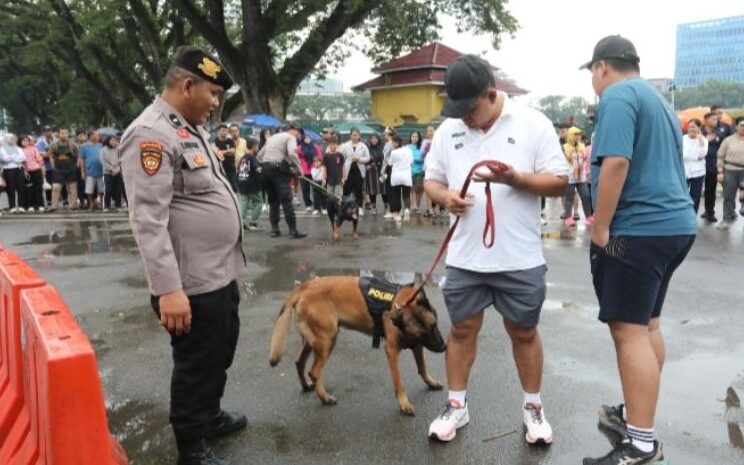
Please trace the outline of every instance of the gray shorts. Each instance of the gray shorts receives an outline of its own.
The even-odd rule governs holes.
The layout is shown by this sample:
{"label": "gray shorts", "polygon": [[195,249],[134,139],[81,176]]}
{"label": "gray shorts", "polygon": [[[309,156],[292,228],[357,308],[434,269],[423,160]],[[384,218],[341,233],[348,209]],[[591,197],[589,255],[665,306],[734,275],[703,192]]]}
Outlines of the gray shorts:
{"label": "gray shorts", "polygon": [[537,326],[542,306],[546,296],[546,276],[547,266],[543,265],[531,269],[505,272],[483,273],[447,266],[446,271],[446,281],[442,290],[447,308],[452,324],[457,324],[475,315],[491,305],[507,320],[520,327],[531,328]]}
{"label": "gray shorts", "polygon": [[104,192],[104,180],[102,176],[100,177],[86,176],[85,185],[85,193],[88,195],[92,195],[96,193],[102,195]]}

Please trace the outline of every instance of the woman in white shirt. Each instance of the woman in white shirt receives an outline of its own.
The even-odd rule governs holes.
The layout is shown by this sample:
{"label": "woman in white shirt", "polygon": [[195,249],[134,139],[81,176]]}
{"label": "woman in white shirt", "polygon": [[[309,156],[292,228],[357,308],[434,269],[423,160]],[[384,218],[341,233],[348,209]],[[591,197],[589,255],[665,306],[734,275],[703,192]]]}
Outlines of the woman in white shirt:
{"label": "woman in white shirt", "polygon": [[700,131],[701,125],[701,121],[697,119],[693,119],[688,122],[688,128],[687,133],[683,137],[683,157],[685,170],[689,191],[694,205],[694,209],[696,213],[698,212],[703,184],[706,172],[705,160],[708,149],[708,142],[706,138],[702,136]]}
{"label": "woman in white shirt", "polygon": [[362,207],[364,198],[364,180],[366,172],[366,166],[371,157],[368,148],[361,140],[361,136],[360,131],[356,128],[351,128],[350,139],[339,148],[344,158],[343,175],[343,194],[348,195],[353,194],[359,207],[359,216],[363,216],[364,212]]}
{"label": "woman in white shirt", "polygon": [[[410,220],[410,198],[412,182],[412,174],[413,154],[409,147],[404,145],[401,137],[396,134],[391,139],[394,148],[390,155],[389,163],[391,167],[390,183],[392,192],[389,199],[390,205],[390,210],[393,214],[393,218],[397,221],[406,220]],[[401,211],[404,205],[405,208],[401,219]]]}

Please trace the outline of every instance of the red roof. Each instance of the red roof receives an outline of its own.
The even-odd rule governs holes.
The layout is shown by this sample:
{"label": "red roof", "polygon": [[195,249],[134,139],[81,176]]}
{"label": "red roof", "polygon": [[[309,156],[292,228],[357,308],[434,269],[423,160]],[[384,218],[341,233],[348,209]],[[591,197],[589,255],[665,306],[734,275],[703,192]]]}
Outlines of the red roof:
{"label": "red roof", "polygon": [[437,68],[446,69],[448,65],[458,57],[462,55],[462,53],[438,42],[434,42],[410,53],[386,63],[371,71],[379,74],[399,70],[404,70],[422,68]]}
{"label": "red roof", "polygon": [[352,88],[356,91],[361,91],[379,88],[396,87],[411,85],[417,85],[429,83],[435,85],[444,85],[444,80],[445,70],[433,69],[421,69],[405,72],[398,72],[385,74]]}
{"label": "red roof", "polygon": [[[372,71],[382,75],[371,80],[356,86],[351,90],[360,91],[382,88],[410,86],[417,85],[443,85],[446,68],[463,53],[446,46],[438,42],[434,42],[408,54],[384,64]],[[498,88],[510,95],[519,95],[529,93],[521,88],[494,67],[494,72]]]}

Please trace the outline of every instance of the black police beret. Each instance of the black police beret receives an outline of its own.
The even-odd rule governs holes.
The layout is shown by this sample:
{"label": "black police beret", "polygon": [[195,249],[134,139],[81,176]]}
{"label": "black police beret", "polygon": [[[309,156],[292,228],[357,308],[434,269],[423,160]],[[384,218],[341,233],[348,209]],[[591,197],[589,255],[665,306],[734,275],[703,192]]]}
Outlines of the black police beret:
{"label": "black police beret", "polygon": [[215,58],[198,47],[185,45],[178,48],[175,53],[173,60],[173,64],[190,72],[227,90],[233,85],[233,81],[228,74],[221,63]]}

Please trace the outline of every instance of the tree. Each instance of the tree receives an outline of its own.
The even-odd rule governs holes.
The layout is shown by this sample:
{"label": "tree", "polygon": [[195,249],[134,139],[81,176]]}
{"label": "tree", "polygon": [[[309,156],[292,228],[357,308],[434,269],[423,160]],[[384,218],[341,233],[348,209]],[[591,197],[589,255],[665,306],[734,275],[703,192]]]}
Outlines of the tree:
{"label": "tree", "polygon": [[586,122],[588,103],[583,97],[573,97],[569,98],[561,95],[550,95],[542,98],[538,101],[536,107],[548,117],[553,122],[557,124],[562,123],[567,123],[579,126],[584,126]]}
{"label": "tree", "polygon": [[[175,4],[192,26],[215,50],[229,73],[240,87],[240,92],[226,102],[225,109],[228,113],[243,104],[247,112],[265,112],[284,118],[300,82],[315,70],[320,74],[355,50],[365,52],[378,62],[438,38],[439,14],[445,14],[455,17],[461,30],[490,34],[494,46],[498,47],[501,34],[515,32],[517,22],[505,9],[505,0],[243,0],[173,0]],[[362,46],[362,38],[370,38],[368,46]]]}
{"label": "tree", "polygon": [[370,93],[360,93],[336,95],[299,95],[295,97],[292,104],[288,110],[288,113],[304,121],[322,122],[331,119],[335,119],[331,115],[335,113],[361,115],[365,118],[371,116],[371,98]]}
{"label": "tree", "polygon": [[125,125],[148,104],[159,87],[168,63],[168,57],[177,46],[194,39],[191,29],[169,2],[150,0],[5,0],[0,15],[0,53],[0,103],[13,116],[15,130],[29,131],[40,124],[85,125],[114,124]]}
{"label": "tree", "polygon": [[[744,83],[739,83],[724,81],[710,80],[698,86],[679,89],[675,90],[675,109],[684,109],[693,107],[719,105],[725,108],[740,108],[744,107]],[[671,100],[671,96],[668,92],[666,95],[667,99]]]}

